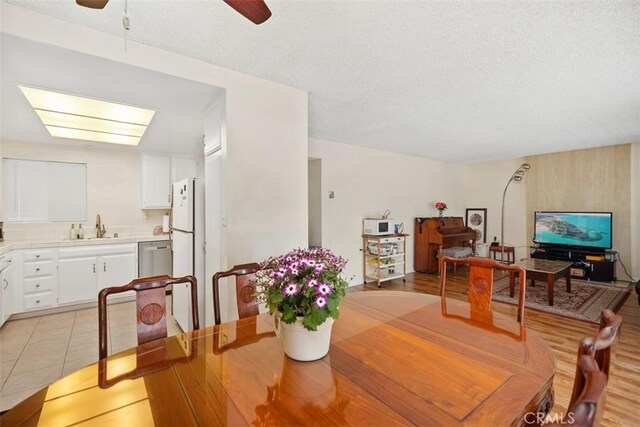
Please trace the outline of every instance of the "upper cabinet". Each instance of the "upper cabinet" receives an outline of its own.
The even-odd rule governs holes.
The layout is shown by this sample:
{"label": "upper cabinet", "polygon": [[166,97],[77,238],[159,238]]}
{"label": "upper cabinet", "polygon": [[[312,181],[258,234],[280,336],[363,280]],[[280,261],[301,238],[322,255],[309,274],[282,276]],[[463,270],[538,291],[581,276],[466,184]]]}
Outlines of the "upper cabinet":
{"label": "upper cabinet", "polygon": [[204,145],[204,152],[206,156],[217,151],[221,148],[226,131],[225,126],[225,107],[224,100],[213,105],[207,109],[204,125],[204,135],[203,139]]}
{"label": "upper cabinet", "polygon": [[142,192],[142,209],[169,209],[171,206],[171,184],[186,178],[197,176],[197,161],[193,158],[181,157],[159,154],[145,153],[141,155],[141,167],[142,175],[141,180]]}
{"label": "upper cabinet", "polygon": [[197,178],[197,164],[196,160],[192,158],[178,157],[171,157],[171,178],[172,176],[171,184],[176,182],[188,178]]}
{"label": "upper cabinet", "polygon": [[142,166],[142,177],[141,181],[142,187],[142,209],[165,209],[170,208],[171,202],[171,156],[151,154],[141,154]]}

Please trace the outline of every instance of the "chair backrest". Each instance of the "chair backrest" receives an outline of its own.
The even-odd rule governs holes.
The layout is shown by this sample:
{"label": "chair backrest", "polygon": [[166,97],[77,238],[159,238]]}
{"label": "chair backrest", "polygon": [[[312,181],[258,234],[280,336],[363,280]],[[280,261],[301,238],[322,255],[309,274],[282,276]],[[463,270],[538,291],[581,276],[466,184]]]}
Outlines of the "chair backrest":
{"label": "chair backrest", "polygon": [[136,310],[138,345],[158,339],[167,337],[166,312],[166,287],[170,285],[189,284],[191,288],[191,297],[193,328],[199,330],[199,322],[197,296],[197,282],[194,276],[188,276],[177,278],[164,275],[136,279],[124,286],[106,288],[100,291],[98,297],[99,333],[99,359],[106,358],[108,354],[107,345],[107,331],[108,327],[107,314],[107,299],[109,295],[130,291],[136,291]]}
{"label": "chair backrest", "polygon": [[519,289],[517,319],[519,323],[523,324],[525,294],[526,284],[526,270],[520,266],[503,264],[491,259],[478,257],[460,258],[453,258],[444,256],[440,262],[440,293],[441,297],[445,297],[446,271],[447,264],[461,264],[470,266],[469,275],[469,303],[473,308],[483,310],[490,310],[493,290],[494,269],[509,271],[510,275],[518,274],[519,280]]}
{"label": "chair backrest", "polygon": [[602,311],[601,316],[600,329],[596,341],[593,345],[594,357],[602,372],[606,375],[608,380],[611,361],[611,351],[621,332],[622,316],[615,314],[612,310],[606,309]]}
{"label": "chair backrest", "polygon": [[235,276],[236,298],[239,318],[243,318],[259,314],[258,303],[254,295],[256,290],[255,281],[255,274],[260,268],[259,263],[248,263],[235,266],[229,270],[217,273],[213,276],[214,320],[216,325],[221,324],[220,307],[220,279],[231,276]]}
{"label": "chair backrest", "polygon": [[[593,357],[608,381],[610,371],[611,355],[611,351],[620,334],[621,326],[623,318],[610,310],[604,309],[601,315],[601,320],[600,329],[596,337],[586,337],[581,340],[578,350],[578,360],[584,355]],[[574,382],[574,386],[570,402],[570,405],[577,400],[584,386],[586,380],[579,367],[577,367]]]}
{"label": "chair backrest", "polygon": [[577,368],[585,379],[584,383],[576,400],[570,404],[567,413],[561,422],[557,423],[545,424],[545,427],[556,427],[569,425],[579,427],[591,427],[598,424],[604,409],[604,402],[607,379],[606,375],[601,371],[597,363],[593,357],[589,355],[581,355],[578,360]]}

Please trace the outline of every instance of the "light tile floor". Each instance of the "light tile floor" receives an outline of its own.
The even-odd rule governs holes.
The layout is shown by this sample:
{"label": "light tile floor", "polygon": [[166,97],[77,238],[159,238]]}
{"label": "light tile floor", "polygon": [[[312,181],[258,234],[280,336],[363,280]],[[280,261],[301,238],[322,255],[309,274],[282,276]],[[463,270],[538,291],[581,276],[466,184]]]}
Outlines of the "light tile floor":
{"label": "light tile floor", "polygon": [[[9,321],[0,329],[0,411],[5,411],[56,380],[98,360],[98,322],[97,307],[25,319]],[[109,336],[108,349],[110,355],[137,346],[135,301],[108,305]],[[169,336],[182,332],[172,316],[168,317],[167,327]],[[170,312],[170,299],[168,298],[167,307]]]}

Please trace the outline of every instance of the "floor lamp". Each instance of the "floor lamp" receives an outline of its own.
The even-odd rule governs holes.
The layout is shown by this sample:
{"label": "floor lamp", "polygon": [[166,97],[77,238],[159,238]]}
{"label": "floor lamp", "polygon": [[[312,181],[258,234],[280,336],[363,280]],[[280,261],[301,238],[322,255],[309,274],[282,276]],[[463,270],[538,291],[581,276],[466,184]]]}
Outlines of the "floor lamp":
{"label": "floor lamp", "polygon": [[[501,263],[505,263],[505,253],[504,230],[504,214],[505,198],[507,190],[509,186],[512,182],[521,182],[526,172],[526,171],[530,169],[530,165],[527,163],[523,163],[512,175],[506,185],[504,190],[502,199],[501,220]],[[515,253],[514,258],[515,260]]]}

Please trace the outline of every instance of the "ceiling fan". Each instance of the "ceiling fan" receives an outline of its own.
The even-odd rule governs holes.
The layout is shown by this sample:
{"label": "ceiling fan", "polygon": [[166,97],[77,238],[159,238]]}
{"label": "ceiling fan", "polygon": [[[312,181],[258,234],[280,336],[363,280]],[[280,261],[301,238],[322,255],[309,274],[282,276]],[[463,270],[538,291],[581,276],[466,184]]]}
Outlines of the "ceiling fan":
{"label": "ceiling fan", "polygon": [[[266,21],[272,15],[270,10],[263,0],[222,0],[252,22],[257,25]],[[102,9],[105,7],[109,0],[76,0],[76,3],[81,6],[96,9]]]}

